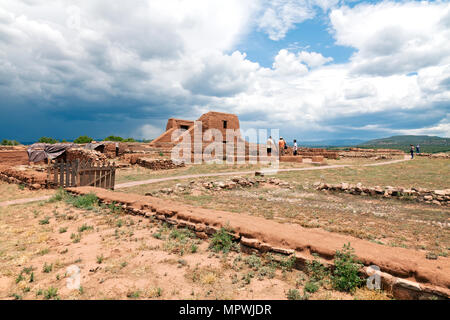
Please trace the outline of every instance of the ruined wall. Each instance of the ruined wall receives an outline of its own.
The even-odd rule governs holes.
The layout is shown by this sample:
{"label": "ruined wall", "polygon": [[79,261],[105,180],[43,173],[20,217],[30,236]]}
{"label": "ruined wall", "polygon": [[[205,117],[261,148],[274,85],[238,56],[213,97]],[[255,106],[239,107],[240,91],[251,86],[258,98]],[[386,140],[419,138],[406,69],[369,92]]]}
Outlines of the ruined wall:
{"label": "ruined wall", "polygon": [[395,198],[407,200],[414,200],[420,202],[430,203],[438,205],[450,206],[450,189],[440,190],[430,190],[423,188],[411,188],[409,189],[400,187],[396,188],[389,186],[383,188],[378,186],[374,187],[367,187],[360,184],[361,183],[355,185],[346,183],[337,184],[317,183],[315,186],[317,190],[326,190],[342,192],[358,195],[380,196],[386,198]]}
{"label": "ruined wall", "polygon": [[73,149],[68,149],[66,152],[65,157],[65,161],[70,162],[77,160],[82,161],[91,161],[94,163],[102,163],[106,161],[107,157],[103,154],[97,151],[93,151],[80,148],[75,148]]}
{"label": "ruined wall", "polygon": [[167,123],[166,127],[166,131],[167,131],[173,128],[178,129],[179,129],[183,126],[191,127],[194,125],[194,121],[179,119],[170,118]]}
{"label": "ruined wall", "polygon": [[6,166],[0,166],[0,180],[4,181],[8,183],[22,184],[31,189],[37,189],[44,188],[48,187],[47,182],[47,174],[44,172],[39,172],[34,170],[20,169],[15,168]]}
{"label": "ruined wall", "polygon": [[[233,114],[224,113],[216,112],[208,112],[200,117],[198,120],[202,121],[203,133],[209,129],[216,129],[220,130],[225,140],[226,138],[226,130],[231,129],[236,130],[240,128],[239,120],[237,116]],[[226,122],[226,128],[224,128],[224,122]]]}
{"label": "ruined wall", "polygon": [[370,158],[387,159],[391,159],[394,157],[399,157],[405,154],[402,150],[392,149],[370,149],[354,148],[350,148],[345,151],[339,151],[339,156],[346,158]]}
{"label": "ruined wall", "polygon": [[186,165],[183,163],[175,164],[172,160],[168,159],[157,159],[141,158],[137,158],[136,160],[136,164],[149,169],[154,170],[165,170],[178,168],[183,167]]}
{"label": "ruined wall", "polygon": [[28,154],[26,150],[27,149],[22,148],[20,149],[0,150],[0,164],[3,165],[15,166],[18,165],[24,165],[28,164]]}

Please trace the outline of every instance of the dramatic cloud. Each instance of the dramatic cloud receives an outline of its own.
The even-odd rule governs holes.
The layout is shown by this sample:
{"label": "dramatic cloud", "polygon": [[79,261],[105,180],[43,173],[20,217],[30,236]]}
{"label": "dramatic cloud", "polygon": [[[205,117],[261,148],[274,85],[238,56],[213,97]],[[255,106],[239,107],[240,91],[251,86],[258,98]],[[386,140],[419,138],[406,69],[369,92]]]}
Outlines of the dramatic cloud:
{"label": "dramatic cloud", "polygon": [[[284,1],[138,0],[131,3],[100,0],[82,0],[74,4],[64,0],[36,1],[5,1],[0,4],[0,108],[0,138],[15,138],[29,141],[43,135],[71,138],[84,134],[100,137],[112,134],[142,138],[154,138],[163,130],[167,117],[197,118],[202,112],[213,110],[238,113],[244,127],[279,128],[283,136],[307,139],[334,138],[367,138],[396,133],[426,133],[450,136],[450,4],[446,2],[382,2],[374,4],[358,4],[348,7],[337,1]],[[279,42],[301,22],[309,19],[321,19],[336,41],[328,46],[346,46],[356,50],[347,62],[337,63],[332,54],[304,46],[298,50],[288,44],[275,50],[272,67],[266,68],[248,58],[245,52],[236,50],[237,45],[250,39],[249,35],[257,33]]]}

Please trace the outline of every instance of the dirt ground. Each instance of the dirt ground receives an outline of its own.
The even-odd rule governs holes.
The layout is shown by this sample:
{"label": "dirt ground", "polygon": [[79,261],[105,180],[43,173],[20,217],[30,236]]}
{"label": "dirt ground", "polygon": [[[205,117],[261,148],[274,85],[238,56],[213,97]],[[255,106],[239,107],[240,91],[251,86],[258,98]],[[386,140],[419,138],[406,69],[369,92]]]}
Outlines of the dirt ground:
{"label": "dirt ground", "polygon": [[[217,253],[209,249],[210,241],[199,239],[187,232],[177,232],[169,227],[145,218],[126,215],[109,207],[95,206],[89,209],[77,208],[63,201],[55,201],[0,207],[0,299],[285,299],[292,296],[307,299],[389,299],[388,294],[360,289],[351,294],[336,291],[325,281],[316,289],[310,287],[310,274],[269,263],[271,258],[254,256],[241,252]],[[377,167],[359,167],[311,171],[283,172],[275,176],[295,187],[289,188],[264,184],[250,188],[216,191],[205,190],[157,196],[208,208],[245,213],[279,221],[296,223],[306,227],[318,227],[328,231],[351,235],[381,244],[415,249],[421,255],[449,256],[450,250],[450,208],[402,200],[377,198],[313,190],[312,186],[315,181],[361,183],[368,186],[379,186],[423,187],[433,189],[449,188],[450,161],[446,160],[417,159],[412,161]],[[153,178],[203,173],[258,170],[253,165],[235,166],[204,165],[157,172],[138,167],[118,169],[116,183],[142,180]],[[29,198],[52,194],[54,190],[31,191],[12,184],[0,183],[0,201]],[[190,181],[175,180],[125,189],[119,191],[141,194],[156,191]],[[72,265],[81,269],[81,286],[79,290],[69,290],[66,285]],[[377,163],[372,160],[329,160],[329,164],[362,164]],[[304,168],[312,164],[280,164],[284,168]],[[231,176],[220,178],[197,178],[193,182],[231,179]]]}
{"label": "dirt ground", "polygon": [[[286,299],[290,290],[297,290],[303,296],[306,292],[308,299],[390,299],[386,294],[359,289],[353,295],[332,290],[329,284],[325,283],[315,292],[304,291],[305,285],[309,282],[308,275],[301,271],[269,266],[263,263],[267,259],[239,252],[217,253],[209,249],[209,241],[199,239],[185,231],[175,231],[168,226],[141,217],[129,216],[105,206],[94,206],[89,210],[76,208],[62,201],[44,202],[0,208],[0,299]],[[65,284],[71,275],[70,267],[76,265],[81,271],[81,286],[79,290],[69,290]]]}
{"label": "dirt ground", "polygon": [[43,189],[32,191],[29,190],[23,186],[15,184],[9,184],[5,182],[0,181],[0,202],[19,199],[23,199],[33,197],[37,197],[54,194],[55,190]]}

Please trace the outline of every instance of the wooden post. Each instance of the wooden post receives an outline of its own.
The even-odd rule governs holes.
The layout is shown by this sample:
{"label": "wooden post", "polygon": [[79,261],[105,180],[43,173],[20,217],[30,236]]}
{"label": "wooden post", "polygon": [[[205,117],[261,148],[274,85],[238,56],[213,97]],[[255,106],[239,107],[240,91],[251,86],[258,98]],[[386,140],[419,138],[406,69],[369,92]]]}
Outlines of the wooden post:
{"label": "wooden post", "polygon": [[59,176],[60,186],[63,187],[64,187],[64,165],[61,159],[61,162],[59,164],[59,170],[60,178]]}

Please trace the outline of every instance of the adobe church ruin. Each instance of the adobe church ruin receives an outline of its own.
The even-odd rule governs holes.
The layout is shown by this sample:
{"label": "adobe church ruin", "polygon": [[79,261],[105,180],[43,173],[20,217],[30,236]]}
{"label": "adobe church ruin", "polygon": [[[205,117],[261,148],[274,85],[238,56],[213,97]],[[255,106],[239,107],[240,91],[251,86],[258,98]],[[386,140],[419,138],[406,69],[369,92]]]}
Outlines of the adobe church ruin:
{"label": "adobe church ruin", "polygon": [[[198,120],[202,123],[202,135],[209,129],[216,129],[220,131],[225,140],[227,129],[240,130],[239,118],[235,114],[231,114],[212,111],[202,115]],[[185,130],[192,138],[194,135],[195,121],[171,118],[167,121],[166,131],[161,135],[149,144],[154,147],[165,148],[172,148],[177,144],[176,141],[172,141],[172,134],[177,130]]]}

